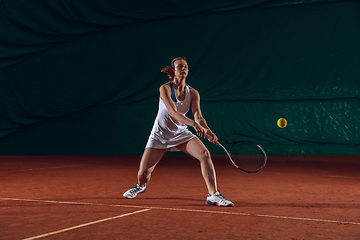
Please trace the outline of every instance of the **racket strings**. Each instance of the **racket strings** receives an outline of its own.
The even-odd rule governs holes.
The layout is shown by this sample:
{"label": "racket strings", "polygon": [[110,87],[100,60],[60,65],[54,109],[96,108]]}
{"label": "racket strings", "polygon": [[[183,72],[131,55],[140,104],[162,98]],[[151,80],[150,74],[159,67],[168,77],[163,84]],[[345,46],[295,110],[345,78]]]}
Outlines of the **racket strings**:
{"label": "racket strings", "polygon": [[238,167],[240,169],[247,172],[255,172],[259,171],[265,166],[266,162],[266,155],[262,149],[257,145],[250,142],[241,142],[239,143],[233,144],[233,145],[230,150],[231,157],[233,161]]}

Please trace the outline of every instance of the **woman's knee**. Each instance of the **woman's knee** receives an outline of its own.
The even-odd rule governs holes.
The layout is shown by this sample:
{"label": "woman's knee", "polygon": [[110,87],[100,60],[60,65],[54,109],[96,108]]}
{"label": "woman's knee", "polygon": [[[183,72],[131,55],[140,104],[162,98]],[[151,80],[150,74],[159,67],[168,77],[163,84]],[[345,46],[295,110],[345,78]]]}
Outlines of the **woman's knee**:
{"label": "woman's knee", "polygon": [[198,158],[200,161],[211,161],[211,155],[208,149],[203,149],[199,155]]}

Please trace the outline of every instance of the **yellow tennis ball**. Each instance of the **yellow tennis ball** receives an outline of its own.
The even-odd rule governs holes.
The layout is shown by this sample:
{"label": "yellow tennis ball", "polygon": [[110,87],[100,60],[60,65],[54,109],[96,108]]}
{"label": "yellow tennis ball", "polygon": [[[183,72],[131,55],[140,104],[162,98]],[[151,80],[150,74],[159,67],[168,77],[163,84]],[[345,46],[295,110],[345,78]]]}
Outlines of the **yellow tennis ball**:
{"label": "yellow tennis ball", "polygon": [[278,118],[277,125],[281,128],[285,128],[287,125],[287,120],[284,118],[280,118],[279,120]]}

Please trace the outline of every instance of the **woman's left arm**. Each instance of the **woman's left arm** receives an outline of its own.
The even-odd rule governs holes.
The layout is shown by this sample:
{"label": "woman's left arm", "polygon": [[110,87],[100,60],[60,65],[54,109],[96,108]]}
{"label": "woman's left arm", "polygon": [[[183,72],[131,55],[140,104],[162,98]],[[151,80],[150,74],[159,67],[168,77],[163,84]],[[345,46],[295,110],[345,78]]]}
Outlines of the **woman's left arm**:
{"label": "woman's left arm", "polygon": [[192,109],[192,110],[194,117],[195,122],[196,122],[203,128],[205,132],[205,136],[204,137],[208,139],[211,142],[215,144],[217,144],[218,139],[217,137],[211,130],[208,126],[206,120],[203,118],[200,107],[200,95],[198,91],[192,88],[189,89],[191,89]]}

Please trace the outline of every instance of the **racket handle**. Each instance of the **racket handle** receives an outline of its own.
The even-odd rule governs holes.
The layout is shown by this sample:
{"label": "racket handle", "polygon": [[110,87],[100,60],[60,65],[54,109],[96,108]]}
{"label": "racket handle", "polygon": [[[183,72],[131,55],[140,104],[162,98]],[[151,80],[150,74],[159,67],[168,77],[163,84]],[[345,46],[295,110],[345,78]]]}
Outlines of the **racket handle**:
{"label": "racket handle", "polygon": [[[214,142],[219,145],[220,144],[218,140],[216,141]],[[206,137],[207,139],[211,136],[207,134]]]}

